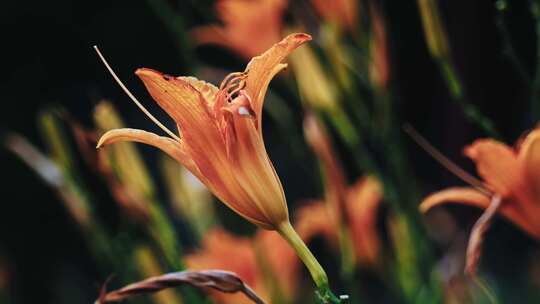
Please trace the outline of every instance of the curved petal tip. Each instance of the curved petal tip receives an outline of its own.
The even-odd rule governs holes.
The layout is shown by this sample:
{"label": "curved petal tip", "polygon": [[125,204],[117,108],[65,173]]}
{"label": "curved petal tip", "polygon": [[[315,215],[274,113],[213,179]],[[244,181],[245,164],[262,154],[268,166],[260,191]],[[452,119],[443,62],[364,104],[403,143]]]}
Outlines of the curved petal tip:
{"label": "curved petal tip", "polygon": [[312,40],[312,36],[308,34],[304,33],[295,33],[288,35],[285,39],[293,38],[303,42],[311,41]]}

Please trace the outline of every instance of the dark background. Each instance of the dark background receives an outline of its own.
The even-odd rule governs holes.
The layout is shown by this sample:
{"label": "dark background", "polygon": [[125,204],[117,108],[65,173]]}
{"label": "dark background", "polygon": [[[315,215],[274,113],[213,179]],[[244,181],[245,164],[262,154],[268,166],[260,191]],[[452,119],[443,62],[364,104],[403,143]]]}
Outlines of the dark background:
{"label": "dark background", "polygon": [[[3,1],[0,5],[2,72],[0,76],[1,132],[16,131],[40,145],[35,116],[44,106],[58,104],[66,108],[79,120],[89,124],[93,106],[102,97],[112,99],[133,127],[156,130],[131,104],[109,76],[93,51],[92,46],[98,44],[129,88],[144,101],[149,101],[143,88],[132,72],[143,65],[174,74],[184,74],[186,70],[172,35],[144,0],[133,1]],[[2,178],[0,212],[0,254],[8,258],[8,269],[13,275],[11,284],[17,303],[56,303],[67,293],[81,294],[81,298],[93,299],[103,278],[95,271],[84,242],[56,196],[13,155],[0,148]],[[471,102],[477,105],[485,115],[493,119],[507,142],[511,143],[523,132],[534,125],[529,115],[529,93],[516,70],[505,55],[500,33],[496,26],[496,11],[493,1],[441,0],[441,10],[446,21],[454,56]],[[415,1],[384,1],[389,23],[390,41],[395,91],[403,120],[410,122],[436,146],[470,172],[474,172],[472,165],[460,155],[462,147],[483,133],[464,120],[462,113],[450,99],[436,65],[428,54]],[[512,42],[529,74],[535,64],[536,41],[532,19],[527,9],[526,1],[512,1],[505,19],[512,35]],[[503,257],[485,256],[495,271],[512,273],[526,249],[534,243],[505,222],[498,221],[494,229],[512,236],[512,247],[504,246],[505,234],[496,241],[488,239],[488,245],[503,253]],[[427,192],[460,182],[440,167],[411,142],[409,159]],[[241,67],[242,60],[230,61],[231,54],[225,50],[201,48],[197,52],[199,60],[228,67]],[[188,3],[181,3],[177,7],[184,14],[191,16],[187,26],[204,20]],[[465,218],[478,215],[472,211]]]}

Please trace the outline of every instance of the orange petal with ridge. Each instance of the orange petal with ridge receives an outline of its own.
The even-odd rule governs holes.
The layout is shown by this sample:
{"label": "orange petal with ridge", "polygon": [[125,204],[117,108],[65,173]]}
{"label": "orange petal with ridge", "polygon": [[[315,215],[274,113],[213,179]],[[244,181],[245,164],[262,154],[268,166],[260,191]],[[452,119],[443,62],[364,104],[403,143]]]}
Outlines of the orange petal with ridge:
{"label": "orange petal with ridge", "polygon": [[[225,151],[226,147],[220,130],[209,106],[210,101],[205,100],[205,95],[196,88],[203,88],[202,82],[193,78],[174,77],[149,69],[139,69],[136,73],[141,79],[154,99],[180,126],[186,148],[203,177],[201,181],[222,201],[233,210],[255,223],[262,223],[264,219],[253,205],[239,184],[231,181],[234,177],[234,173],[231,167]],[[208,88],[210,93],[214,89]]]}
{"label": "orange petal with ridge", "polygon": [[[214,131],[211,128],[216,126],[212,118],[209,105],[212,101],[207,101],[201,93],[192,84],[194,78],[175,77],[147,68],[140,68],[135,73],[143,82],[152,97],[165,112],[182,128],[182,132],[187,131],[195,137],[202,135],[205,139],[210,140],[212,135],[217,136],[217,126]],[[204,132],[200,131],[202,127]]]}
{"label": "orange petal with ridge", "polygon": [[123,128],[121,129],[117,129],[111,130],[102,135],[98,142],[97,147],[98,148],[118,142],[136,142],[146,144],[158,148],[183,165],[201,180],[203,178],[198,168],[192,160],[183,143],[174,140],[168,137],[160,136],[153,133],[142,130],[129,128]]}
{"label": "orange petal with ridge", "polygon": [[261,55],[253,58],[246,67],[247,76],[245,89],[252,100],[251,106],[255,113],[258,121],[258,128],[260,132],[261,121],[261,117],[264,100],[269,83],[274,76],[287,65],[281,62],[295,49],[304,43],[312,39],[310,35],[302,33],[290,34],[281,41],[273,46]]}
{"label": "orange petal with ridge", "polygon": [[[249,114],[250,110],[243,106],[239,106],[231,111],[232,123],[234,127],[234,139],[229,142],[228,150],[230,154],[229,156],[235,171],[235,178],[250,198],[253,203],[257,205],[266,218],[268,223],[276,227],[283,222],[288,220],[288,211],[285,197],[281,183],[269,158],[262,138],[256,127],[255,119]],[[244,94],[236,99],[247,98]]]}

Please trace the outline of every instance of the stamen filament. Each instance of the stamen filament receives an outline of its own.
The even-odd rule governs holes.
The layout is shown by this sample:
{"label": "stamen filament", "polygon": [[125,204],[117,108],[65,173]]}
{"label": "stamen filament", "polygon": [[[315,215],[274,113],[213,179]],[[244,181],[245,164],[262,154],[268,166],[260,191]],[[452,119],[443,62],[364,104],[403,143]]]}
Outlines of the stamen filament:
{"label": "stamen filament", "polygon": [[484,194],[491,197],[492,193],[489,190],[485,188],[483,182],[473,176],[464,170],[449,159],[433,146],[410,125],[407,124],[403,126],[403,130],[422,148],[431,156],[444,167],[452,173]]}
{"label": "stamen filament", "polygon": [[220,90],[221,90],[229,83],[235,79],[242,76],[245,73],[241,72],[235,72],[227,75],[222,81],[220,86]]}
{"label": "stamen filament", "polygon": [[115,80],[122,89],[146,116],[156,124],[160,128],[166,133],[174,139],[180,143],[180,138],[170,130],[166,127],[149,112],[136,98],[127,88],[122,82],[110,66],[107,61],[102,54],[97,46],[94,46],[94,48],[103,63],[107,69],[111,74]]}
{"label": "stamen filament", "polygon": [[228,94],[229,98],[233,99],[232,98],[234,95],[235,94],[239,92],[243,89],[243,85],[240,85],[237,87],[229,93]]}

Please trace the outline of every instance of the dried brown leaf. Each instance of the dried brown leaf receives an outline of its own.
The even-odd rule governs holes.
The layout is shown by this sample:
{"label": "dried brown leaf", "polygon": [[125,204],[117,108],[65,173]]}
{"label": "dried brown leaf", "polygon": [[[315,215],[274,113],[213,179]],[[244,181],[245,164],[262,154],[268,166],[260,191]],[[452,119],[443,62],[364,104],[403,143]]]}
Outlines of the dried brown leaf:
{"label": "dried brown leaf", "polygon": [[203,271],[184,271],[171,273],[153,277],[126,286],[120,289],[106,293],[104,292],[105,288],[103,288],[99,299],[95,302],[98,304],[117,302],[139,295],[154,293],[168,288],[172,288],[187,284],[203,289],[210,288],[226,293],[235,293],[240,292],[244,294],[255,303],[260,304],[266,304],[263,300],[234,273],[220,270],[205,270]]}

